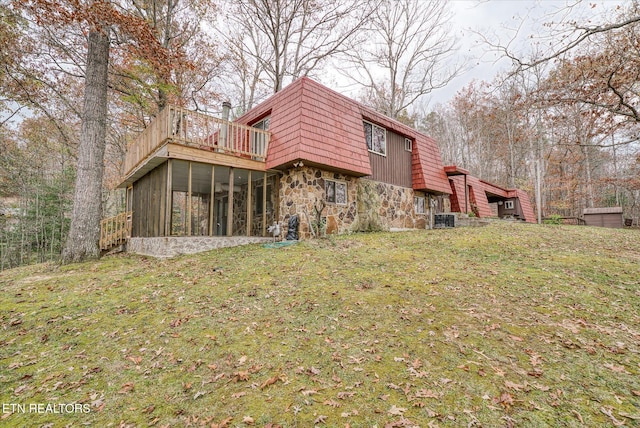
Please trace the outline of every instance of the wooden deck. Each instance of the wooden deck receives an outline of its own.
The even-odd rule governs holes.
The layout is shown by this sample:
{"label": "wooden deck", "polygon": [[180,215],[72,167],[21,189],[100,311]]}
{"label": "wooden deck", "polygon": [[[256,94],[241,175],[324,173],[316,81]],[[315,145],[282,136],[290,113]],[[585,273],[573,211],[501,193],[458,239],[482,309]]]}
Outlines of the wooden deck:
{"label": "wooden deck", "polygon": [[129,176],[151,158],[165,145],[169,143],[199,149],[205,151],[224,154],[264,163],[267,153],[270,137],[270,132],[217,118],[206,114],[168,105],[137,137],[128,147],[125,162],[125,177]]}

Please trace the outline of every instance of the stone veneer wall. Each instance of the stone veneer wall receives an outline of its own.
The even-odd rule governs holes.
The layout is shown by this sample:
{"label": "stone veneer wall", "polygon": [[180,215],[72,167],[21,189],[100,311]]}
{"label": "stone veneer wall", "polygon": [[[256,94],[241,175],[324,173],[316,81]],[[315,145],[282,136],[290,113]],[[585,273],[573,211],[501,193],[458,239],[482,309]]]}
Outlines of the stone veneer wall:
{"label": "stone veneer wall", "polygon": [[300,222],[299,231],[301,239],[309,238],[312,234],[308,224],[316,219],[315,204],[325,200],[325,180],[344,181],[347,185],[347,205],[339,205],[327,202],[321,216],[326,217],[327,224],[326,233],[342,233],[348,231],[357,214],[356,200],[357,186],[357,178],[338,173],[321,170],[313,167],[304,166],[286,170],[280,179],[279,201],[280,205],[280,222],[283,227],[283,237],[286,233],[289,218],[293,215],[297,214]]}
{"label": "stone veneer wall", "polygon": [[[411,189],[362,178],[357,178],[338,173],[321,170],[313,167],[304,166],[285,171],[280,180],[280,222],[283,227],[283,233],[285,235],[289,217],[297,213],[300,221],[299,231],[301,239],[309,238],[311,234],[308,222],[314,222],[316,217],[315,205],[325,199],[325,179],[347,182],[347,205],[327,203],[321,214],[326,220],[326,234],[354,231],[388,230],[394,228],[427,228],[429,224],[429,204],[428,195]],[[426,214],[416,214],[414,207],[414,196],[422,196],[426,198]]]}
{"label": "stone veneer wall", "polygon": [[[358,216],[353,230],[386,230],[394,228],[414,228],[423,229],[429,226],[429,203],[428,196],[423,192],[416,191],[412,189],[366,179],[359,179],[358,186]],[[421,196],[426,198],[425,203],[426,213],[422,214],[415,213],[414,204],[414,196]]]}

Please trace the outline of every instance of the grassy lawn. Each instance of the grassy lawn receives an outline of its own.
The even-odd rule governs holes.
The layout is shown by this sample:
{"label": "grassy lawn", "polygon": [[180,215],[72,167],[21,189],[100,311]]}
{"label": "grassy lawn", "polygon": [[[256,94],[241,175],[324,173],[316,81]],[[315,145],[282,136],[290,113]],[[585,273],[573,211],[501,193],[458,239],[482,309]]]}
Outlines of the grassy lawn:
{"label": "grassy lawn", "polygon": [[[92,263],[63,266],[40,265],[0,272],[0,426],[128,426],[286,427],[535,426],[640,426],[640,231],[577,227],[524,225],[504,222],[481,228],[352,235],[308,242],[272,250],[258,245],[221,250],[162,261],[134,255],[111,256]],[[41,404],[39,411],[28,406]]]}

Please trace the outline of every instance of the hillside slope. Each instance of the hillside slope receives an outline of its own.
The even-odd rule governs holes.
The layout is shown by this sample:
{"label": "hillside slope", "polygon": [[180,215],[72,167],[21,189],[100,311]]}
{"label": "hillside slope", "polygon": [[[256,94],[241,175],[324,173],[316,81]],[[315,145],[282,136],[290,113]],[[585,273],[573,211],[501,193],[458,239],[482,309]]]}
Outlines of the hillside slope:
{"label": "hillside slope", "polygon": [[607,426],[640,424],[640,233],[636,231],[504,223],[478,228],[342,236],[278,249],[248,246],[162,261],[122,254],[91,263],[57,267],[44,264],[0,273],[0,400],[3,404],[0,425],[15,426],[250,426],[353,426]]}

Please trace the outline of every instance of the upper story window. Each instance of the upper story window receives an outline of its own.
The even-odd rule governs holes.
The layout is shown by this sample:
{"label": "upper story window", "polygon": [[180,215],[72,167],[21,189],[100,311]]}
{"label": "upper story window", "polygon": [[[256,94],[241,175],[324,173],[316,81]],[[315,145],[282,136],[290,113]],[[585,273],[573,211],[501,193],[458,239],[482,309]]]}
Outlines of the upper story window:
{"label": "upper story window", "polygon": [[504,208],[509,210],[514,209],[514,201],[512,200],[507,200],[506,202],[505,200]]}
{"label": "upper story window", "polygon": [[252,127],[255,128],[263,130],[269,130],[270,120],[270,116],[268,116],[253,124]]}
{"label": "upper story window", "polygon": [[411,152],[412,150],[413,142],[411,139],[407,138],[405,138],[405,151],[407,151]]}
{"label": "upper story window", "polygon": [[368,150],[381,155],[386,156],[386,129],[377,125],[365,121],[363,122],[364,126],[365,137],[367,144]]}

